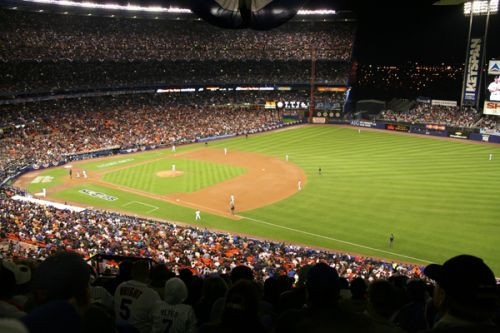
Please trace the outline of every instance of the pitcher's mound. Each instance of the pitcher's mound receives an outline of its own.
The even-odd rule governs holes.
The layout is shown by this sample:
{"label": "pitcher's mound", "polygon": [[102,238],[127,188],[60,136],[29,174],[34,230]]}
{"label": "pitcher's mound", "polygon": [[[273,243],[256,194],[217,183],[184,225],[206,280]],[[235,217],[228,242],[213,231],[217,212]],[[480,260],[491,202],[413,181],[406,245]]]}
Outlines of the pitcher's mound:
{"label": "pitcher's mound", "polygon": [[160,171],[155,174],[159,177],[165,178],[176,177],[183,175],[184,172],[180,171]]}

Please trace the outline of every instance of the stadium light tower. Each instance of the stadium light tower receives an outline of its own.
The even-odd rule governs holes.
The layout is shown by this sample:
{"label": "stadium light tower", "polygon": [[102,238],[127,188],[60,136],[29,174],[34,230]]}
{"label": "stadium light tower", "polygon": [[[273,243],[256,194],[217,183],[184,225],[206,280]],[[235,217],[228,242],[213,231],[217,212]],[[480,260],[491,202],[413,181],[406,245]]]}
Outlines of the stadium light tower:
{"label": "stadium light tower", "polygon": [[[460,105],[461,111],[463,108],[464,101],[470,93],[471,83],[475,88],[473,93],[476,109],[478,111],[480,102],[482,77],[486,54],[486,46],[490,15],[498,13],[498,0],[491,0],[489,1],[474,1],[464,3],[464,15],[470,17],[469,22],[469,29],[467,43],[465,64]],[[482,41],[475,38],[474,48],[478,49],[482,59],[477,59],[477,50],[471,49],[473,17],[476,16],[483,16],[486,15],[486,22]],[[474,73],[477,72],[476,81],[479,75],[479,82],[474,81]],[[476,63],[471,63],[471,59],[475,62]]]}

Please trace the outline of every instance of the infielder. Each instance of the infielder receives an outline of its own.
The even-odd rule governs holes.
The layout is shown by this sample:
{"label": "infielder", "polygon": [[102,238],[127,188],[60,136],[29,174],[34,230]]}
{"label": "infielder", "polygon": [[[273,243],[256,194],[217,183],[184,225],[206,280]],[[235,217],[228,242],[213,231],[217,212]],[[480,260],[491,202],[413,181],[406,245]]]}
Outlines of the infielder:
{"label": "infielder", "polygon": [[298,189],[300,192],[301,188],[301,182],[299,179],[298,184]]}
{"label": "infielder", "polygon": [[288,154],[285,155],[285,159],[288,163],[289,158]]}
{"label": "infielder", "polygon": [[227,156],[227,152],[228,152],[227,148],[224,148],[224,155]]}
{"label": "infielder", "polygon": [[230,197],[230,204],[231,202],[234,206],[235,202],[235,198],[233,194],[231,194]]}
{"label": "infielder", "polygon": [[87,174],[85,170],[82,171],[83,176],[85,179],[88,178]]}

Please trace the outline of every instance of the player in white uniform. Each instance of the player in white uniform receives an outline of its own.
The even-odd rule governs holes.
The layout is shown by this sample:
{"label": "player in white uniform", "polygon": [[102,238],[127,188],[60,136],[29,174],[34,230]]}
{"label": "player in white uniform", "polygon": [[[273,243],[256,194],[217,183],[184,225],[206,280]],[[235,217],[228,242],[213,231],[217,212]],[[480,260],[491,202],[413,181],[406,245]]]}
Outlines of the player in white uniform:
{"label": "player in white uniform", "polygon": [[192,307],[183,303],[186,299],[188,295],[187,287],[181,279],[177,278],[170,278],[165,284],[165,301],[157,301],[152,311],[152,333],[162,333],[166,332],[171,333],[187,333],[196,332],[196,318]]}
{"label": "player in white uniform", "polygon": [[114,295],[114,305],[116,318],[121,319],[126,321],[138,329],[140,333],[147,333],[151,332],[151,312],[155,303],[161,299],[157,292],[151,288],[147,286],[146,281],[149,276],[149,267],[147,262],[142,260],[134,263],[132,271],[132,280],[121,283],[117,288]]}
{"label": "player in white uniform", "polygon": [[224,155],[227,155],[228,150],[226,149],[228,148],[224,148]]}
{"label": "player in white uniform", "polygon": [[201,214],[200,210],[197,209],[195,212],[195,220],[201,220]]}
{"label": "player in white uniform", "polygon": [[88,178],[87,174],[85,170],[82,171],[83,176],[85,179]]}
{"label": "player in white uniform", "polygon": [[488,91],[489,90],[491,94],[490,96],[490,100],[495,101],[500,101],[500,76],[496,76],[494,82],[490,83],[488,87]]}
{"label": "player in white uniform", "polygon": [[300,180],[298,182],[298,190],[300,191],[302,188],[302,184]]}
{"label": "player in white uniform", "polygon": [[176,147],[173,143],[172,147],[172,151],[175,155],[176,151]]}
{"label": "player in white uniform", "polygon": [[489,160],[490,162],[493,158],[493,154],[490,153],[489,156]]}
{"label": "player in white uniform", "polygon": [[234,206],[235,202],[235,198],[233,194],[231,194],[230,197],[230,204],[231,202]]}
{"label": "player in white uniform", "polygon": [[289,158],[288,154],[285,155],[285,159],[288,163]]}

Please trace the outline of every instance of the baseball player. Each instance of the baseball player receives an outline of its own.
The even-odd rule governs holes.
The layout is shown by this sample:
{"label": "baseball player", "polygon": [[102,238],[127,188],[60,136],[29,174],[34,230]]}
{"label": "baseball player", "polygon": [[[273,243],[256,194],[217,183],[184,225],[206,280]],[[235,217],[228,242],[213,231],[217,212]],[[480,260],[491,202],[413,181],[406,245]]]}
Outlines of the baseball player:
{"label": "baseball player", "polygon": [[71,180],[72,178],[72,169],[69,169],[69,174]]}
{"label": "baseball player", "polygon": [[43,188],[42,191],[42,195],[45,199],[46,195],[46,188]]}
{"label": "baseball player", "polygon": [[82,172],[84,178],[87,179],[88,178],[87,175],[86,171],[84,169]]}
{"label": "baseball player", "polygon": [[166,332],[173,333],[196,332],[196,319],[193,308],[190,305],[182,304],[188,297],[188,291],[184,282],[178,278],[171,278],[165,283],[164,296],[165,301],[157,301],[152,311],[152,333],[162,333]]}
{"label": "baseball player", "polygon": [[488,89],[489,90],[491,94],[490,96],[490,100],[495,101],[500,101],[500,76],[496,76],[493,82],[489,84]]}
{"label": "baseball player", "polygon": [[318,174],[321,175],[322,175],[322,170],[320,166],[318,169]]}
{"label": "baseball player", "polygon": [[300,191],[302,189],[301,185],[301,181],[299,179],[298,184],[298,190]]}
{"label": "baseball player", "polygon": [[493,158],[493,154],[490,153],[489,156],[489,160],[490,162]]}
{"label": "baseball player", "polygon": [[288,163],[289,158],[288,154],[285,155],[285,159]]}
{"label": "baseball player", "polygon": [[198,208],[195,212],[195,220],[201,220],[201,213],[199,209]]}
{"label": "baseball player", "polygon": [[175,155],[176,151],[176,147],[174,143],[172,146],[172,151]]}
{"label": "baseball player", "polygon": [[147,286],[146,282],[149,277],[149,265],[147,261],[141,260],[134,262],[132,270],[132,280],[121,283],[117,288],[114,295],[114,305],[116,318],[126,321],[142,333],[150,332],[152,327],[151,318],[151,312],[156,302],[162,300],[157,292],[151,288]]}
{"label": "baseball player", "polygon": [[230,210],[232,215],[234,215],[235,209],[235,204],[232,202],[230,202]]}
{"label": "baseball player", "polygon": [[233,194],[231,194],[230,197],[230,204],[231,202],[234,206],[235,202],[235,198]]}
{"label": "baseball player", "polygon": [[389,240],[389,246],[392,248],[394,241],[395,238],[393,234],[391,233]]}
{"label": "baseball player", "polygon": [[227,148],[224,148],[224,155],[227,156],[227,152],[228,152]]}

